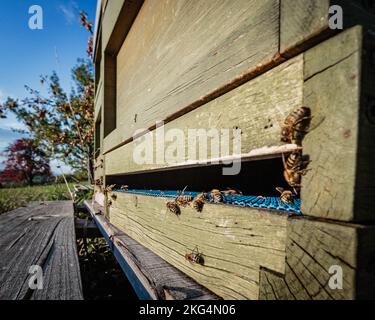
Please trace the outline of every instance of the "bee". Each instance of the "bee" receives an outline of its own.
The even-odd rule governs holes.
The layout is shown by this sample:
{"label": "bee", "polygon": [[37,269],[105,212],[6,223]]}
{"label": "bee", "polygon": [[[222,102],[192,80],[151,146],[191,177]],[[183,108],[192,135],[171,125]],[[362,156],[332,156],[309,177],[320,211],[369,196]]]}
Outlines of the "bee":
{"label": "bee", "polygon": [[176,198],[176,202],[179,206],[180,205],[184,207],[189,204],[189,203],[193,201],[193,197],[189,195],[181,195]]}
{"label": "bee", "polygon": [[203,254],[199,252],[197,245],[191,253],[189,253],[185,254],[185,259],[191,263],[193,264],[197,264],[204,265],[204,261]]}
{"label": "bee", "polygon": [[[180,204],[184,206],[189,202],[183,202],[183,198],[184,199],[186,200],[185,196],[183,196],[184,191],[186,190],[187,186],[185,186],[185,188],[181,191],[178,193],[177,197],[175,197],[173,201],[170,201],[166,203],[166,206],[170,212],[171,212],[178,216],[179,215],[181,214]],[[180,201],[177,200],[180,198]],[[186,196],[189,197],[191,196]]]}
{"label": "bee", "polygon": [[171,201],[166,203],[166,206],[171,213],[173,213],[178,216],[179,214],[180,216],[181,212],[179,205],[175,202],[177,201]]}
{"label": "bee", "polygon": [[100,186],[103,184],[103,178],[102,177],[95,180],[95,185]]}
{"label": "bee", "polygon": [[308,170],[306,168],[310,162],[303,159],[302,155],[302,151],[298,150],[291,153],[286,161],[283,153],[282,157],[284,169],[284,177],[287,182],[293,189],[296,194],[298,193],[297,191],[301,186],[301,179],[303,175],[305,175]]}
{"label": "bee", "polygon": [[114,192],[112,195],[111,193],[111,198],[114,200],[118,199],[117,198],[117,196]]}
{"label": "bee", "polygon": [[224,202],[224,199],[222,194],[219,189],[215,189],[211,190],[211,196],[213,200],[214,203],[219,203]]}
{"label": "bee", "polygon": [[227,190],[221,192],[227,195],[242,195],[243,193],[239,190],[235,189],[227,188]]}
{"label": "bee", "polygon": [[198,199],[194,199],[192,203],[192,207],[198,212],[202,212],[204,206],[204,202]]}
{"label": "bee", "polygon": [[284,190],[283,188],[279,187],[276,188],[276,189],[281,195],[279,200],[279,204],[280,203],[290,204],[294,202],[293,201],[294,195],[292,191],[288,190]]}
{"label": "bee", "polygon": [[286,118],[282,127],[281,138],[281,142],[292,143],[293,140],[299,145],[300,145],[304,135],[305,135],[310,124],[311,118],[311,112],[310,108],[306,107],[302,107],[290,113]]}
{"label": "bee", "polygon": [[113,185],[109,185],[105,187],[104,192],[106,194],[110,192],[112,192],[116,185],[114,183]]}
{"label": "bee", "polygon": [[119,188],[122,190],[128,190],[129,188],[129,186],[127,185],[123,185]]}
{"label": "bee", "polygon": [[192,207],[198,212],[202,212],[204,205],[204,204],[206,200],[206,195],[203,193],[201,193],[196,196],[192,202]]}
{"label": "bee", "polygon": [[194,200],[199,200],[197,201],[205,202],[206,200],[206,194],[204,193],[200,193],[202,194],[198,194],[195,198]]}

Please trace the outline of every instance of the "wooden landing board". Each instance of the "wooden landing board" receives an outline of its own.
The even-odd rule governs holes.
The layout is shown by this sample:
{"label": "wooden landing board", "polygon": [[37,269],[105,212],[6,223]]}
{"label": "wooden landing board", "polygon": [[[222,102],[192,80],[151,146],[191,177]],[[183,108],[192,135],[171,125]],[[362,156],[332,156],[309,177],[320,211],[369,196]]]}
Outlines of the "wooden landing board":
{"label": "wooden landing board", "polygon": [[[320,220],[305,216],[292,216],[277,214],[271,211],[222,205],[206,204],[201,214],[189,207],[181,208],[181,215],[177,216],[167,210],[165,205],[166,199],[117,192],[111,199],[112,204],[109,208],[110,221],[120,229],[201,284],[225,299],[352,299],[375,298],[375,277],[373,271],[373,262],[375,254],[375,227],[371,225],[364,225]],[[190,264],[183,256],[196,246],[204,257],[204,265]],[[342,288],[331,287],[331,283],[335,283],[335,278],[331,279],[339,268],[342,273]]]}
{"label": "wooden landing board", "polygon": [[[35,203],[25,207],[0,215],[0,300],[15,300],[82,300],[83,296],[79,264],[76,247],[73,210],[73,205],[71,201],[57,201],[55,202]],[[30,277],[29,268],[34,265],[40,266],[43,270],[43,290],[31,290],[28,284]]]}
{"label": "wooden landing board", "polygon": [[[218,130],[229,129],[232,138],[232,129],[237,128],[242,130],[241,141],[241,153],[250,158],[260,156],[266,157],[275,154],[280,157],[279,147],[286,148],[280,140],[281,125],[288,114],[301,106],[303,95],[303,56],[300,55],[222,96],[186,114],[158,129],[144,136],[105,155],[105,174],[110,175],[165,168],[180,165],[185,161],[194,160],[189,158],[188,129]],[[185,156],[174,163],[169,163],[137,164],[133,159],[134,152],[138,145],[149,139],[154,143],[152,158],[156,161],[156,135],[167,133],[171,129],[179,129],[184,133],[185,141]],[[212,158],[210,147],[207,151],[207,156],[199,153],[199,149],[203,143],[197,138],[196,155],[198,160],[207,160]],[[165,142],[166,150],[171,144],[174,140]],[[208,137],[206,142],[212,140]]]}
{"label": "wooden landing board", "polygon": [[[182,208],[182,214],[178,217],[166,209],[166,199],[116,192],[116,200],[111,197],[112,205],[109,209],[110,222],[134,239],[201,284],[225,299],[257,299],[259,291],[259,271],[262,266],[280,273],[284,272],[285,249],[287,214],[278,214],[263,210],[222,205],[205,204],[202,213],[198,213],[190,207]],[[204,266],[189,263],[184,257],[186,253],[190,253],[196,246],[203,253],[205,262]]]}
{"label": "wooden landing board", "polygon": [[139,243],[117,228],[108,221],[103,214],[105,208],[85,200],[85,204],[91,213],[99,228],[109,244],[115,256],[128,278],[137,294],[140,299],[187,300],[215,300],[220,298],[205,288],[200,285],[183,273],[165,261],[150,250]]}

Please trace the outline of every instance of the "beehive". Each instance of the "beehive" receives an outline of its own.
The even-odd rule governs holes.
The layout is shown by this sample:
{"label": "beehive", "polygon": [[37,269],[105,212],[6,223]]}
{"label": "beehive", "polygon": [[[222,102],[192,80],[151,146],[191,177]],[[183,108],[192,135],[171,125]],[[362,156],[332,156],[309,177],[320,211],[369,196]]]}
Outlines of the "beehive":
{"label": "beehive", "polygon": [[[287,115],[304,105],[311,109],[312,116],[310,128],[302,143],[303,152],[311,161],[301,187],[301,214],[276,209],[207,203],[199,214],[189,206],[181,208],[181,216],[173,215],[166,209],[166,197],[154,197],[146,192],[112,191],[117,194],[109,202],[102,186],[96,187],[95,200],[106,208],[110,221],[128,235],[224,299],[349,299],[375,297],[375,237],[373,208],[375,200],[375,94],[375,44],[373,35],[375,14],[365,3],[358,5],[352,1],[336,1],[344,10],[344,30],[330,30],[329,22],[330,1],[299,0],[179,1],[119,1],[102,1],[97,21],[95,64],[96,68],[96,91],[95,106],[96,128],[96,179],[103,179],[104,184],[138,184],[137,189],[166,189],[174,183],[179,191],[187,180],[200,193],[211,177],[206,171],[217,160],[209,149],[205,161],[190,160],[187,144],[185,156],[177,163],[155,162],[137,164],[134,160],[134,151],[141,139],[150,139],[171,129],[179,129],[186,137],[190,129],[241,129],[241,147],[238,153],[242,161],[251,164],[246,170],[253,179],[245,183],[252,190],[273,180],[275,162],[281,164],[281,156],[299,148],[294,144],[285,144],[280,139],[281,127]],[[197,246],[204,255],[204,265],[190,263],[183,257]],[[342,271],[342,289],[331,284],[338,268]],[[230,179],[231,183],[243,183],[244,175]],[[158,158],[157,149],[152,148],[152,159]],[[164,121],[164,127],[157,126],[158,121]]]}

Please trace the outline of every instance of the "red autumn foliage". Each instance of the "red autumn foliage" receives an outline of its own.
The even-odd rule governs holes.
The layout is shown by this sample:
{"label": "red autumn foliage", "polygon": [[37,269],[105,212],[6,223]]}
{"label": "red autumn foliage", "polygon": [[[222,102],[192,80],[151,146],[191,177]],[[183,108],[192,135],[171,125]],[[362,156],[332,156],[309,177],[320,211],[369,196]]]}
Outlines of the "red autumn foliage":
{"label": "red autumn foliage", "polygon": [[48,177],[52,176],[48,159],[43,151],[39,149],[35,141],[30,139],[19,139],[12,144],[6,149],[7,159],[5,162],[5,169],[0,174],[0,183],[19,182],[23,182],[33,186],[33,179],[38,176],[43,177]]}

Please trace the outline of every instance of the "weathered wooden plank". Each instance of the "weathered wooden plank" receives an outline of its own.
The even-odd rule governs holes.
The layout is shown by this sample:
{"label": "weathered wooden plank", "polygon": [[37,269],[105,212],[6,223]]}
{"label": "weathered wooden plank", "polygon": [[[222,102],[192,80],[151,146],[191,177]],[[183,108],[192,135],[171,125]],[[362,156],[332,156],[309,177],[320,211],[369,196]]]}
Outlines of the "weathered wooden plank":
{"label": "weathered wooden plank", "polygon": [[[109,209],[111,223],[123,231],[128,235],[201,284],[225,299],[257,299],[259,291],[259,267],[263,266],[278,272],[284,272],[286,225],[287,215],[278,215],[268,211],[222,205],[205,204],[202,214],[198,213],[190,207],[182,208],[182,214],[177,216],[168,211],[165,205],[166,199],[120,193],[116,193],[117,199],[111,199],[112,205]],[[185,254],[190,252],[197,246],[204,256],[204,266],[190,263],[184,259]]]}
{"label": "weathered wooden plank", "polygon": [[364,99],[364,88],[368,88],[367,81],[374,83],[366,69],[370,66],[366,65],[371,53],[367,53],[368,59],[362,60],[363,54],[363,35],[361,27],[355,27],[306,52],[305,62],[304,104],[312,110],[313,119],[310,132],[306,136],[303,142],[304,153],[309,155],[311,161],[308,172],[302,181],[303,186],[301,195],[302,203],[302,211],[310,215],[344,221],[374,220],[372,209],[375,203],[375,191],[372,185],[375,175],[374,161],[375,139],[375,126],[369,117],[371,103]]}
{"label": "weathered wooden plank", "polygon": [[330,2],[329,0],[281,0],[280,35],[280,53],[287,56],[290,55],[290,51],[294,50],[298,47],[303,45],[312,38],[328,30],[328,18]]}
{"label": "weathered wooden plank", "polygon": [[[374,275],[371,271],[371,260],[374,255],[374,247],[375,227],[369,226],[342,224],[337,224],[329,222],[311,220],[303,218],[295,218],[288,221],[288,232],[286,248],[286,268],[284,274],[276,274],[265,269],[261,271],[260,294],[260,299],[275,299],[279,300],[292,299],[314,299],[318,300],[337,299],[343,299],[374,298],[375,294]],[[337,275],[333,268],[341,268],[342,274],[342,290],[331,285],[334,281],[330,277]]]}
{"label": "weathered wooden plank", "polygon": [[[193,164],[195,159],[206,161],[212,158],[210,147],[207,151],[207,155],[198,152],[201,143],[198,138],[196,149],[196,159],[189,158],[189,144],[185,140],[185,151],[181,158],[171,163],[167,162],[138,164],[133,160],[134,150],[139,143],[150,137],[155,143],[156,134],[161,135],[172,129],[178,129],[182,130],[187,141],[189,129],[202,129],[206,130],[213,129],[227,129],[231,130],[237,128],[242,130],[241,141],[241,152],[244,157],[253,157],[270,155],[288,151],[287,149],[276,149],[284,145],[280,140],[281,126],[286,116],[293,110],[297,109],[302,104],[303,78],[303,57],[299,56],[285,63],[228,93],[194,110],[140,138],[105,155],[106,161],[105,175],[133,172],[171,167],[186,164]],[[156,160],[156,147],[154,147],[152,158]],[[165,151],[172,141],[165,141]],[[232,143],[230,145],[232,154]],[[294,148],[290,146],[289,151]],[[105,149],[107,148],[105,139]]]}
{"label": "weathered wooden plank", "polygon": [[225,88],[233,81],[254,69],[270,63],[278,53],[279,25],[279,2],[274,0],[260,1],[253,0],[227,1],[216,0],[195,2],[190,0],[164,1],[145,1],[117,57],[117,129],[117,133],[123,141],[131,138],[136,130],[153,127],[156,121],[174,117],[191,109],[191,105],[220,88]]}
{"label": "weathered wooden plank", "polygon": [[[27,299],[50,300],[83,299],[82,289],[78,259],[76,248],[73,211],[73,207],[71,201],[47,202],[40,205],[36,204],[7,213],[0,217],[0,251],[1,255],[0,266],[0,299]],[[30,275],[29,268],[35,264],[43,268],[43,290],[31,290],[28,285]]]}
{"label": "weathered wooden plank", "polygon": [[331,6],[341,6],[343,15],[343,28],[344,30],[357,25],[361,25],[368,30],[374,29],[375,25],[375,11],[370,1],[344,0],[281,0],[280,35],[280,54],[285,57],[291,57],[305,50],[338,32],[342,30],[331,30],[329,24],[330,15],[329,10]]}
{"label": "weathered wooden plank", "polygon": [[86,201],[85,203],[102,232],[115,254],[118,253],[117,258],[124,269],[132,284],[141,298],[146,297],[154,299],[191,300],[204,299],[208,300],[220,298],[197,283],[162,259],[147,248],[143,246],[112,225],[103,215],[104,208],[95,204],[93,205]]}

